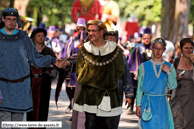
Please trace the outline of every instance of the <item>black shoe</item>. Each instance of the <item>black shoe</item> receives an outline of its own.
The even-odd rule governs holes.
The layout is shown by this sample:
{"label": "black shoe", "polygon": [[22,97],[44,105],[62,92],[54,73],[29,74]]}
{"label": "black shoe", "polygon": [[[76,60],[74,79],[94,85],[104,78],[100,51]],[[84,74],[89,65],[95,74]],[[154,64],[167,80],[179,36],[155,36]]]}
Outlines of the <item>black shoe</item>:
{"label": "black shoe", "polygon": [[129,110],[128,114],[130,115],[135,113],[134,112],[133,110]]}
{"label": "black shoe", "polygon": [[71,108],[67,107],[66,111],[65,112],[65,113],[69,113],[71,110]]}
{"label": "black shoe", "polygon": [[72,117],[68,120],[71,121],[72,121]]}

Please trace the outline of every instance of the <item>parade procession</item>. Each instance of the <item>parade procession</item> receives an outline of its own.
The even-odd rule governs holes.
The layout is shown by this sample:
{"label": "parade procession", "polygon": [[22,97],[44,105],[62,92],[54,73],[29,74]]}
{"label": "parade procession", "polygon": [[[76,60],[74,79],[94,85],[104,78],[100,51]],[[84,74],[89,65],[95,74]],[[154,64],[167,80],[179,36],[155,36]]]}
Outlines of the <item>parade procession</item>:
{"label": "parade procession", "polygon": [[0,129],[13,129],[17,128],[32,129],[44,128],[57,129],[59,128],[64,129],[194,129],[194,0],[44,0],[40,1],[36,0],[0,0]]}

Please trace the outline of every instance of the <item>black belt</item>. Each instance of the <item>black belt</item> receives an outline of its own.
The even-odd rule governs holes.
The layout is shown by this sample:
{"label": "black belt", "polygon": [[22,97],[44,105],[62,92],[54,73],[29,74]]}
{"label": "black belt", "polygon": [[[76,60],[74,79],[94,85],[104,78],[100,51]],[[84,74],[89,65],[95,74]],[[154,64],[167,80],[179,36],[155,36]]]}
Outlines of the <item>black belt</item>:
{"label": "black belt", "polygon": [[31,77],[38,78],[40,77],[44,74],[48,74],[48,71],[45,71],[45,72],[37,74],[33,74],[33,76],[31,73]]}
{"label": "black belt", "polygon": [[12,83],[22,82],[29,77],[30,77],[30,74],[22,78],[18,79],[12,80],[1,78],[0,79],[2,81],[4,81]]}

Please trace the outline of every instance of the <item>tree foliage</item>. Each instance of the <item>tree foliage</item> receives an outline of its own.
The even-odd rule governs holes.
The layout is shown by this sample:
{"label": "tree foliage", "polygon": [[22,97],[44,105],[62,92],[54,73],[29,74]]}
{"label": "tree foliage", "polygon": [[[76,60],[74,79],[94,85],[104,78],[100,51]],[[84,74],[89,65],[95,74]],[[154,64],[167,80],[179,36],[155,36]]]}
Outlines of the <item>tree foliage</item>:
{"label": "tree foliage", "polygon": [[162,12],[161,36],[166,38],[171,41],[175,44],[179,43],[181,39],[188,36],[188,27],[190,11],[191,0],[169,0],[163,0],[162,3],[163,3]]}
{"label": "tree foliage", "polygon": [[194,24],[194,1],[192,0],[191,0],[190,13],[189,18],[189,22],[193,24]]}
{"label": "tree foliage", "polygon": [[191,1],[191,5],[190,10],[189,21],[193,26],[193,35],[194,33],[194,1],[192,0]]}
{"label": "tree foliage", "polygon": [[[147,25],[151,22],[158,22],[162,19],[160,18],[161,12],[161,5],[162,7],[161,1],[163,0],[114,0],[117,1],[120,7],[121,17],[127,18],[130,15],[137,15],[140,20],[140,24],[143,25]],[[47,23],[48,24],[53,24],[51,25],[58,24],[60,20],[62,23],[71,22],[71,7],[73,3],[73,0],[42,0],[44,1],[36,0],[31,0],[29,7],[35,11],[34,16],[35,17],[39,16],[38,15],[37,14],[40,13],[39,15],[40,16],[46,15],[47,16],[49,20]]]}
{"label": "tree foliage", "polygon": [[151,22],[157,22],[161,21],[160,15],[161,15],[162,0],[117,0],[118,3],[120,7],[121,17],[125,17],[127,18],[130,14],[130,16],[135,15],[137,15],[140,20],[140,24],[144,25],[148,25]]}
{"label": "tree foliage", "polygon": [[[64,24],[72,21],[71,18],[71,7],[74,1],[75,0],[30,0],[30,2],[26,11],[27,11],[27,16],[34,18],[36,20],[32,23],[35,25],[38,24],[43,21],[45,22],[47,26],[49,25]],[[129,18],[127,17],[135,15],[139,18],[140,24],[141,25],[148,25],[153,22],[160,22],[161,20],[161,16],[162,0],[114,0],[117,1],[120,7],[120,17],[125,18]],[[192,0],[191,0],[191,4],[189,18],[189,22],[194,25],[194,1]],[[0,0],[2,5],[1,10],[5,9],[4,8],[9,6],[11,1],[14,1],[12,0]]]}
{"label": "tree foliage", "polygon": [[33,11],[33,18],[36,19],[34,23],[38,23],[38,25],[40,21],[38,20],[47,21],[45,22],[47,26],[50,25],[62,25],[68,22],[71,22],[71,7],[73,3],[73,1],[71,0],[31,0],[28,7],[28,12]]}

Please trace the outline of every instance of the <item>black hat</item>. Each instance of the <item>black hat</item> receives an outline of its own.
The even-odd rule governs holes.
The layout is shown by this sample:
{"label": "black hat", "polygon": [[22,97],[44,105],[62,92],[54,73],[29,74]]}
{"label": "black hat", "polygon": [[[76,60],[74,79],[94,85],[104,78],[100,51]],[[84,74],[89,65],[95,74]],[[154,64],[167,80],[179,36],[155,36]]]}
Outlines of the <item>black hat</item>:
{"label": "black hat", "polygon": [[[23,27],[22,26],[21,22],[21,18],[20,17],[17,9],[13,8],[10,8],[8,7],[2,11],[2,15],[3,17],[8,16],[16,16],[17,17],[18,27],[19,28]],[[0,19],[0,24],[2,24],[2,16]],[[4,24],[3,25],[4,27]]]}
{"label": "black hat", "polygon": [[45,29],[41,28],[36,28],[38,29],[35,29],[32,33],[30,38],[34,38],[35,35],[40,32],[43,32],[45,37],[47,36],[47,31]]}
{"label": "black hat", "polygon": [[19,15],[17,9],[7,7],[7,8],[2,11],[2,16],[14,16],[18,17]]}

